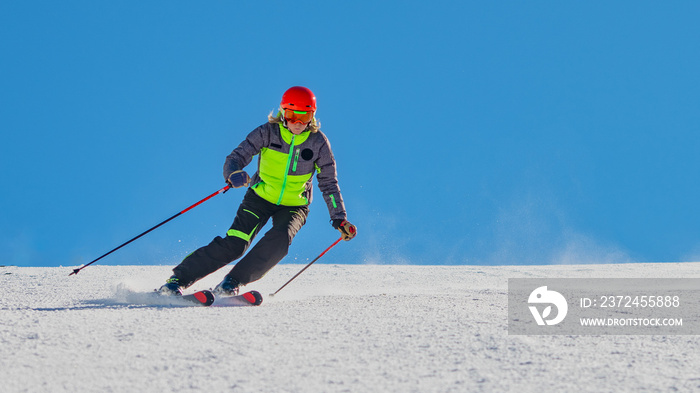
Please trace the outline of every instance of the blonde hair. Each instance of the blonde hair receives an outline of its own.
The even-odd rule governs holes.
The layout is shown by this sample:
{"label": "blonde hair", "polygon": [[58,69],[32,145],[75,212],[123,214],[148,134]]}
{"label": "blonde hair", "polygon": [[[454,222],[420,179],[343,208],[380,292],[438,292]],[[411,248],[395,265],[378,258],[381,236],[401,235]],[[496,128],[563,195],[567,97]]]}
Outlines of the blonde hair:
{"label": "blonde hair", "polygon": [[[280,124],[284,125],[284,121],[283,116],[281,111],[278,111],[275,116],[274,111],[271,111],[268,116],[268,122],[271,123]],[[307,127],[307,128],[311,133],[315,133],[320,131],[321,123],[314,117]]]}

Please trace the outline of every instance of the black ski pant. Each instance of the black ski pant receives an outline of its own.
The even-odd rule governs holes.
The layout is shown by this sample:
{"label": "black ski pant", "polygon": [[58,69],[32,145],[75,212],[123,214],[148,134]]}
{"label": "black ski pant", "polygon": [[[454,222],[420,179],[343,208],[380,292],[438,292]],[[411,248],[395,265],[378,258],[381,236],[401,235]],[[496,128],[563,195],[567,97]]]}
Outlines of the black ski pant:
{"label": "black ski pant", "polygon": [[305,223],[309,212],[308,206],[284,206],[271,203],[258,196],[252,189],[248,189],[232,224],[225,237],[218,236],[207,245],[198,249],[189,255],[177,266],[173,269],[175,276],[179,278],[181,285],[187,287],[244,255],[253,240],[266,223],[272,217],[272,227],[245,256],[236,264],[228,275],[244,285],[260,279],[285,256],[294,237]]}

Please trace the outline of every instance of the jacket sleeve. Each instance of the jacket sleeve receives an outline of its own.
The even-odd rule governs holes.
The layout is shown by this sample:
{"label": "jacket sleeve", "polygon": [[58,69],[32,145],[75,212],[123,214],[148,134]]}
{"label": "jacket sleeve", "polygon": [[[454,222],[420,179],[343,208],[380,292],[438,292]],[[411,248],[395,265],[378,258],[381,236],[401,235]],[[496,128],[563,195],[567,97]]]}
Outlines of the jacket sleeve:
{"label": "jacket sleeve", "polygon": [[254,156],[260,153],[261,149],[269,144],[270,135],[269,128],[269,123],[268,123],[258,127],[254,130],[240,143],[238,147],[233,150],[232,153],[227,156],[223,169],[224,180],[227,181],[230,174],[247,166],[252,160]]}
{"label": "jacket sleeve", "polygon": [[329,142],[324,136],[325,143],[321,147],[318,160],[316,162],[318,172],[317,177],[319,188],[327,205],[330,215],[331,220],[338,219],[347,219],[345,207],[338,183],[337,176],[336,163]]}

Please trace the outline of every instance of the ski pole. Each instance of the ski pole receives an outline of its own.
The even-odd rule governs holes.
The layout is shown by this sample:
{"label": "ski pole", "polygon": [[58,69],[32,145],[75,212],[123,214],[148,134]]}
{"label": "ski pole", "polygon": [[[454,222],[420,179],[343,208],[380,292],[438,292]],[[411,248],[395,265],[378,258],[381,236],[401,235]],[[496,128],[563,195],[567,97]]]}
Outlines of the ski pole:
{"label": "ski pole", "polygon": [[73,270],[74,271],[68,275],[70,276],[79,273],[81,270],[123,247],[152,231],[190,210],[208,200],[216,195],[224,193],[230,189],[230,184],[192,205],[183,210],[162,222],[122,244],[87,264]]}
{"label": "ski pole", "polygon": [[302,273],[309,267],[319,259],[327,252],[332,248],[338,244],[343,238],[342,237],[337,240],[329,247],[321,253],[321,254],[308,264],[281,287],[276,291],[275,292],[270,294],[271,297],[276,295],[279,292],[292,281]]}

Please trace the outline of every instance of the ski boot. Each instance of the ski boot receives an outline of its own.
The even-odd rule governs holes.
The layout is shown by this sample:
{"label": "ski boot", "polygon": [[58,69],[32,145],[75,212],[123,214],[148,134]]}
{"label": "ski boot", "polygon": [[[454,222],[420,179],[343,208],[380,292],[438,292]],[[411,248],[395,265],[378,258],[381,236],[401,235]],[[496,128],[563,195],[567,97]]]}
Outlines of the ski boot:
{"label": "ski boot", "polygon": [[167,283],[161,286],[158,292],[163,295],[176,296],[182,296],[182,289],[178,278],[173,274],[166,282]]}
{"label": "ski boot", "polygon": [[216,286],[213,291],[216,296],[237,296],[239,292],[240,283],[235,279],[229,276],[225,276],[223,281]]}

